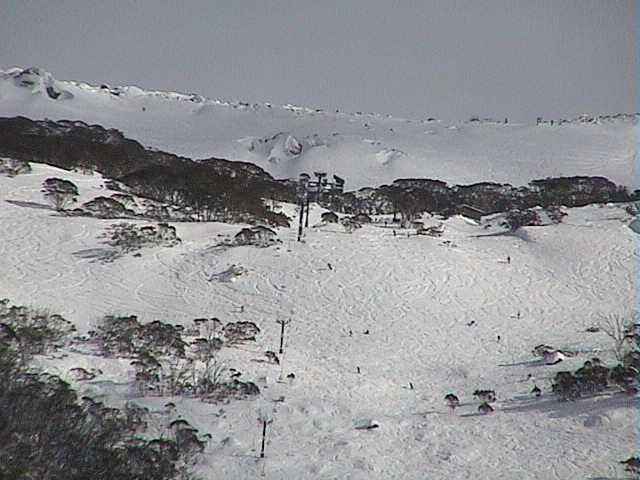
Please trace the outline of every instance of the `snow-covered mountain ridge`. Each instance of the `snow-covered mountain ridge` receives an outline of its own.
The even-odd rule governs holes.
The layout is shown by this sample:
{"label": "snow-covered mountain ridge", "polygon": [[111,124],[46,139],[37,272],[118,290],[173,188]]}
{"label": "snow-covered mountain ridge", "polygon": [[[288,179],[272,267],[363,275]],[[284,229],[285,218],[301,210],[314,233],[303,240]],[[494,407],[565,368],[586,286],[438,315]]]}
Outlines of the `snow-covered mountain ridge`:
{"label": "snow-covered mountain ridge", "polygon": [[255,163],[277,178],[297,177],[302,172],[325,171],[345,178],[347,190],[389,183],[398,178],[436,178],[451,183],[469,183],[489,181],[524,185],[534,178],[575,175],[602,175],[618,183],[635,188],[640,186],[634,176],[634,159],[637,154],[638,114],[582,116],[570,121],[557,121],[536,126],[506,123],[489,119],[475,118],[457,125],[449,125],[433,118],[410,120],[369,113],[343,113],[290,105],[253,104],[206,98],[200,95],[142,90],[137,87],[95,86],[80,82],[56,80],[52,74],[37,68],[0,70],[0,116],[25,116],[32,119],[79,120],[117,129],[148,146],[194,158],[216,157]]}

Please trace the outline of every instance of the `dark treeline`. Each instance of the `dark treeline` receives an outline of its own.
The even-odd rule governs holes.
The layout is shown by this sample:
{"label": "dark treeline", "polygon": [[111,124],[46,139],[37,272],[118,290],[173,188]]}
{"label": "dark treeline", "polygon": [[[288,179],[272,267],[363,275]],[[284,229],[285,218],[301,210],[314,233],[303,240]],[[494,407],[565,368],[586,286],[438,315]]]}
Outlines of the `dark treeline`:
{"label": "dark treeline", "polygon": [[197,218],[203,220],[219,219],[233,221],[261,220],[278,224],[287,218],[269,211],[264,204],[263,198],[294,201],[294,190],[284,182],[277,181],[262,169],[250,163],[236,162],[213,158],[196,162],[191,159],[160,151],[146,149],[138,142],[127,138],[119,131],[77,121],[35,121],[22,117],[0,118],[0,155],[26,161],[45,163],[66,169],[95,170],[105,176],[125,184],[131,193],[168,203],[191,208]]}
{"label": "dark treeline", "polygon": [[357,213],[361,212],[370,214],[399,213],[405,218],[411,218],[422,212],[436,213],[446,216],[457,214],[461,206],[470,206],[486,214],[518,210],[525,210],[536,206],[547,207],[558,206],[577,207],[595,203],[624,202],[639,199],[638,191],[631,193],[624,187],[619,186],[603,177],[575,176],[534,180],[526,186],[516,187],[511,185],[485,182],[468,185],[460,185],[450,186],[441,181],[428,179],[400,179],[377,188],[367,188],[354,192],[348,192],[339,197],[325,199],[326,205],[338,211],[349,213]]}
{"label": "dark treeline", "polygon": [[[270,212],[263,199],[296,202],[296,181],[277,180],[255,164],[214,158],[198,161],[161,151],[145,149],[139,142],[127,138],[119,131],[77,121],[35,121],[22,117],[0,118],[0,155],[18,160],[46,163],[63,168],[95,170],[126,185],[131,193],[190,209],[197,220],[247,221],[264,221],[276,225],[286,225],[286,216]],[[632,193],[603,177],[574,176],[533,180],[526,186],[482,182],[470,185],[449,185],[443,181],[428,179],[398,179],[391,184],[321,197],[319,203],[335,211],[351,214],[360,213],[374,214],[398,213],[409,220],[423,211],[447,216],[457,213],[462,206],[470,206],[485,214],[527,209],[536,206],[562,206],[573,207],[596,203],[632,201],[640,198],[638,190]]]}

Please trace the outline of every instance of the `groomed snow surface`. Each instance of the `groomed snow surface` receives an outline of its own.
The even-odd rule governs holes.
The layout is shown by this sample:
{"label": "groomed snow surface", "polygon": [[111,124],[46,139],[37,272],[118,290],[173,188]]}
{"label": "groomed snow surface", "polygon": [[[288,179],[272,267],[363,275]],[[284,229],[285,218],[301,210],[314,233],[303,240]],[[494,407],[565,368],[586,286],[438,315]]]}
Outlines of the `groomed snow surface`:
{"label": "groomed snow surface", "polygon": [[[50,370],[67,378],[70,367],[99,367],[104,373],[93,381],[74,383],[74,387],[116,405],[131,399],[158,412],[170,400],[177,404],[177,413],[212,438],[196,468],[203,478],[269,479],[579,479],[626,478],[617,462],[635,453],[638,398],[611,392],[573,402],[559,402],[550,393],[550,380],[558,370],[576,369],[594,355],[612,364],[611,342],[601,333],[584,333],[600,314],[628,313],[636,296],[637,235],[627,225],[631,219],[620,206],[592,206],[569,210],[562,225],[524,228],[519,236],[482,236],[487,230],[459,216],[446,220],[443,237],[408,236],[405,229],[395,235],[381,224],[367,225],[349,235],[338,224],[307,229],[303,243],[295,242],[296,229],[279,229],[280,246],[212,249],[222,236],[233,236],[242,226],[211,223],[174,224],[183,242],[174,248],[148,248],[106,264],[85,259],[76,253],[103,246],[98,236],[114,221],[64,216],[44,207],[39,185],[53,175],[76,182],[83,201],[106,193],[102,179],[35,164],[31,174],[0,178],[0,297],[60,313],[86,333],[103,314],[137,314],[141,321],[157,320],[187,324],[194,318],[216,316],[224,321],[253,320],[262,330],[256,344],[222,350],[223,358],[261,388],[260,398],[216,405],[180,398],[139,398],[131,383],[133,373],[127,362],[71,353],[65,358],[39,360]],[[543,343],[580,354],[554,366],[543,365],[530,354],[534,346]],[[278,347],[280,319],[291,319],[280,366],[251,361]],[[479,416],[473,390],[495,389],[498,400],[493,414]],[[265,460],[257,459],[261,429],[257,417],[266,408],[271,414]],[[248,270],[230,282],[209,281],[212,275],[235,265]],[[462,405],[452,414],[442,400],[450,391],[459,397]],[[540,399],[530,394],[534,382],[544,391]],[[311,224],[318,224],[322,208],[312,211]],[[355,429],[370,421],[379,425],[378,429]]]}

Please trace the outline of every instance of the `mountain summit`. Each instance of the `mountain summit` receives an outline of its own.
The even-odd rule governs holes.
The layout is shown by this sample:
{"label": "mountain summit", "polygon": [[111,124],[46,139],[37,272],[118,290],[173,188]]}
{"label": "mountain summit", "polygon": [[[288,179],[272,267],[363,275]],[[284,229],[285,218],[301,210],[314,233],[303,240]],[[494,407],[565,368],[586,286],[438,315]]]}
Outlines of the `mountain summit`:
{"label": "mountain summit", "polygon": [[80,82],[56,80],[52,74],[39,68],[11,68],[0,72],[0,117],[23,116],[34,119],[79,120],[117,129],[147,146],[194,158],[216,157],[254,163],[278,178],[296,177],[303,172],[324,171],[344,177],[348,189],[385,184],[399,178],[434,178],[451,183],[469,183],[488,181],[518,185],[549,176],[602,175],[618,183],[637,188],[632,172],[636,150],[635,139],[638,134],[638,115],[582,116],[576,119],[545,122],[538,126],[475,118],[452,126],[436,119],[412,120],[371,113],[347,113],[289,105],[280,106],[205,98],[201,95],[143,90],[137,87],[114,87],[104,84],[97,86]]}

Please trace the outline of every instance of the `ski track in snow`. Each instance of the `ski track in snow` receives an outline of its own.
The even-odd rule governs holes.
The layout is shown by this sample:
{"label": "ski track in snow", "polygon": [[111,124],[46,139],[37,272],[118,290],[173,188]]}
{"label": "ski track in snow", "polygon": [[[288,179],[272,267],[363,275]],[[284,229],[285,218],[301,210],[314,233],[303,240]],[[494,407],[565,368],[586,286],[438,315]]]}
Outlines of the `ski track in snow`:
{"label": "ski track in snow", "polygon": [[[98,236],[114,221],[62,216],[48,210],[16,206],[4,200],[38,200],[42,179],[62,173],[51,167],[34,165],[34,173],[9,179],[0,176],[0,222],[4,226],[0,246],[0,296],[61,313],[85,332],[104,313],[135,314],[143,321],[157,320],[184,323],[201,316],[256,322],[262,330],[258,344],[231,349],[232,364],[260,385],[263,399],[226,404],[224,417],[211,416],[220,406],[179,401],[179,408],[197,427],[214,435],[199,467],[213,476],[240,478],[423,478],[567,479],[614,475],[614,462],[631,453],[634,439],[635,401],[615,397],[562,404],[549,397],[549,380],[557,370],[577,367],[587,356],[549,367],[533,364],[530,349],[539,343],[597,349],[603,358],[611,358],[605,338],[581,333],[598,313],[623,312],[635,294],[637,246],[620,206],[573,208],[562,225],[527,228],[529,242],[513,236],[475,237],[481,230],[456,217],[446,221],[443,238],[391,236],[387,230],[371,224],[348,235],[338,225],[307,229],[304,243],[297,243],[295,228],[278,230],[283,244],[266,248],[239,247],[222,250],[211,249],[217,233],[232,234],[241,227],[218,224],[174,224],[184,243],[173,248],[143,248],[139,258],[128,255],[106,264],[75,257],[74,252],[101,246]],[[256,463],[256,403],[263,400],[276,408],[274,424],[270,424],[266,459]],[[280,332],[275,320],[291,318],[280,367],[247,361],[276,348]],[[477,388],[494,388],[499,396],[494,415],[476,416],[477,402],[470,395]],[[64,172],[88,196],[102,194],[99,178]],[[210,274],[226,270],[233,263],[248,271],[230,282],[209,281]],[[454,415],[447,411],[442,399],[447,392],[455,392],[464,403]],[[545,394],[540,400],[531,399],[526,374],[533,373]],[[371,418],[381,426],[372,432],[353,429],[354,419]],[[603,416],[606,426],[586,427],[584,421],[592,416]],[[278,378],[295,371],[295,382],[279,383]],[[319,221],[320,209],[314,209],[311,220]],[[284,403],[268,402],[284,394]],[[443,246],[443,240],[451,240],[456,247]]]}

